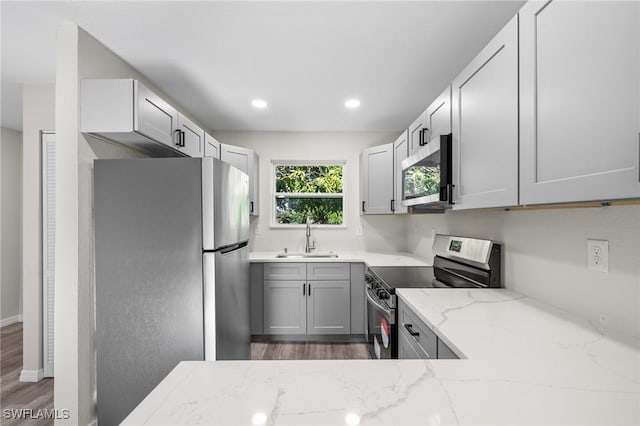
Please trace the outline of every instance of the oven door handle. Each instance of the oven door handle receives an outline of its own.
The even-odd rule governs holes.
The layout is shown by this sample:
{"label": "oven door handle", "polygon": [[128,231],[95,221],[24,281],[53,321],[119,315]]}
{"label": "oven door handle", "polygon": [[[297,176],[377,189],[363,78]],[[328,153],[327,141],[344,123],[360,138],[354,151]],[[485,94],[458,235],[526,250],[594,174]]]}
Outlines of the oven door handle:
{"label": "oven door handle", "polygon": [[395,324],[395,318],[392,310],[386,308],[380,304],[377,299],[372,296],[370,289],[366,288],[366,295],[369,302],[379,311],[383,313],[388,320],[390,325]]}

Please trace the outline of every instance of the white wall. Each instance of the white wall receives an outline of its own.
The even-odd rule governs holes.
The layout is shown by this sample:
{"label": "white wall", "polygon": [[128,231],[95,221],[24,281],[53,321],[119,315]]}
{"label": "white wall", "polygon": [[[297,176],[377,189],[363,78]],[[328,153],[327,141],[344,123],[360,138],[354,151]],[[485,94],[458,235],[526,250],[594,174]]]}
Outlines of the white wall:
{"label": "white wall", "polygon": [[[640,206],[613,206],[609,207],[516,211],[486,211],[448,212],[444,215],[411,215],[407,221],[407,242],[409,251],[431,259],[431,229],[436,228],[438,232],[493,239],[504,243],[504,283],[506,287],[587,318],[603,330],[616,331],[640,338]],[[609,270],[608,274],[587,270],[587,242],[588,238],[608,240],[610,249]],[[604,324],[600,322],[601,314],[606,317]]]}
{"label": "white wall", "polygon": [[95,284],[94,280],[93,163],[94,159],[121,158],[138,158],[144,155],[123,145],[86,137],[79,132],[80,110],[79,106],[80,80],[88,78],[136,78],[174,105],[178,105],[129,65],[86,32],[71,23],[58,26],[56,82],[56,131],[57,147],[56,168],[57,172],[56,201],[57,234],[56,238],[55,359],[54,404],[56,409],[69,409],[71,417],[55,424],[86,425],[95,420],[96,373],[94,335],[95,326],[94,305]]}
{"label": "white wall", "polygon": [[43,368],[42,343],[42,202],[41,196],[42,184],[41,164],[42,160],[40,131],[45,130],[53,130],[55,126],[55,91],[53,85],[31,85],[23,87],[23,146],[22,169],[23,188],[22,211],[22,260],[23,296],[23,377],[41,377]]}
{"label": "white wall", "polygon": [[[252,231],[250,246],[252,251],[282,251],[285,246],[291,251],[300,251],[304,249],[305,237],[303,229],[294,229],[270,228],[272,201],[272,160],[329,160],[346,161],[344,172],[345,210],[345,220],[346,228],[330,229],[313,229],[312,234],[318,250],[365,250],[383,252],[404,250],[405,221],[402,217],[385,215],[360,217],[359,212],[359,154],[364,148],[390,142],[397,137],[397,133],[325,133],[241,132],[213,132],[214,136],[219,142],[254,149],[260,157],[260,217],[251,219]],[[362,229],[362,235],[357,235],[358,228]]]}
{"label": "white wall", "polygon": [[22,187],[22,133],[2,127],[0,135],[0,199],[1,211],[0,216],[1,252],[0,261],[0,316],[2,325],[7,325],[21,320],[22,309],[21,302],[21,289],[22,273],[21,269],[22,247],[21,237]]}

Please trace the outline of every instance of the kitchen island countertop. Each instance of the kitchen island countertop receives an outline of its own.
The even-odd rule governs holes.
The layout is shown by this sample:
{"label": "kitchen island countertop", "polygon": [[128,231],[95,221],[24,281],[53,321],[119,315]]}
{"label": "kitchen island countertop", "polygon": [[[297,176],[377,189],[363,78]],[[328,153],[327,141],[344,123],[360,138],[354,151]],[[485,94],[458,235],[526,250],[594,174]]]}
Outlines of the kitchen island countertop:
{"label": "kitchen island countertop", "polygon": [[417,424],[548,425],[589,425],[640,424],[640,354],[637,340],[605,335],[586,321],[560,310],[509,290],[401,289],[398,295],[458,353],[468,359],[454,360],[385,360],[181,362],[122,424],[129,425],[151,424],[267,425],[413,425]]}

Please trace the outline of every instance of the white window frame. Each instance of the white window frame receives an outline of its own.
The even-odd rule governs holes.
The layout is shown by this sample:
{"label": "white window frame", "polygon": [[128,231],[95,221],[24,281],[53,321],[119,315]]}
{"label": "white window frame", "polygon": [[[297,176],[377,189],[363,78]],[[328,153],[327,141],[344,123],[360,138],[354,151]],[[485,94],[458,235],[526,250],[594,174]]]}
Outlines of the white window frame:
{"label": "white window frame", "polygon": [[[312,224],[311,227],[315,229],[343,229],[347,228],[347,217],[346,213],[347,207],[347,187],[346,183],[347,167],[347,160],[271,160],[270,187],[271,208],[270,209],[270,228],[279,229],[298,229],[305,228],[306,224],[280,224],[276,222],[276,197],[279,195],[289,195],[294,194],[299,198],[342,198],[342,215],[343,221],[341,225],[321,224]],[[276,166],[342,166],[342,193],[338,194],[334,193],[280,193],[276,192]]]}

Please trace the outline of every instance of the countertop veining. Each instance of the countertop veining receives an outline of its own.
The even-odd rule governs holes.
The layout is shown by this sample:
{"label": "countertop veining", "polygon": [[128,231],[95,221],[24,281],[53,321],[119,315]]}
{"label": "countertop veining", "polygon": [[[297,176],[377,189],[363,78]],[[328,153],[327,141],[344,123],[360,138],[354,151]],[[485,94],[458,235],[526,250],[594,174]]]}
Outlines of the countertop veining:
{"label": "countertop veining", "polygon": [[588,425],[640,424],[640,353],[637,340],[610,337],[580,318],[509,290],[427,289],[400,289],[398,293],[439,336],[468,359],[454,360],[421,360],[249,361],[181,362],[122,424],[295,425],[443,425],[447,424],[478,425]]}

